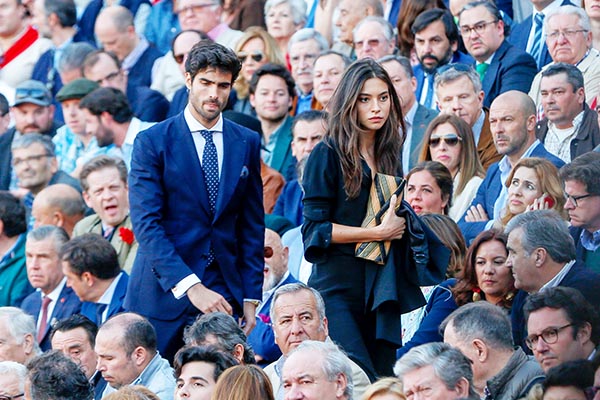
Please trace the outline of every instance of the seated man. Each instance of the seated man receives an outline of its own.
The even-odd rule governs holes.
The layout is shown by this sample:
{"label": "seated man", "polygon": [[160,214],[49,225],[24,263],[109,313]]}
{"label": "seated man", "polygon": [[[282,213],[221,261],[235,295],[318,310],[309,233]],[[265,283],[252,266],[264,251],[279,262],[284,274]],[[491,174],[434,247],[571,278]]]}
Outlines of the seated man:
{"label": "seated man", "polygon": [[27,227],[26,218],[26,212],[25,208],[18,198],[6,191],[0,191],[0,288],[0,307],[9,306],[20,306],[24,298],[34,290],[29,283],[27,276],[25,265],[26,260],[25,255],[25,248]]}
{"label": "seated man", "polygon": [[66,184],[59,183],[48,187],[39,192],[33,202],[31,214],[35,221],[34,228],[44,225],[52,225],[63,228],[71,238],[75,226],[79,221],[83,219],[86,211],[86,207],[81,194],[77,190]]}
{"label": "seated man", "polygon": [[600,318],[597,311],[598,304],[592,305],[586,299],[578,290],[567,287],[553,287],[532,295],[528,298],[523,308],[527,324],[528,335],[525,340],[527,345],[531,350],[544,371],[568,361],[584,359],[591,359],[596,353],[596,348],[600,342]]}
{"label": "seated man", "polygon": [[13,361],[0,361],[0,394],[2,397],[14,399],[22,397],[25,390],[25,384],[27,369],[24,365]]}
{"label": "seated man", "polygon": [[384,18],[376,16],[367,16],[358,23],[353,31],[354,47],[357,59],[370,58],[377,60],[385,56],[393,55],[396,48],[395,43],[394,27]]}
{"label": "seated man", "polygon": [[0,341],[3,345],[0,354],[0,361],[13,361],[24,365],[30,360],[35,357],[40,353],[40,349],[36,340],[37,330],[33,317],[17,307],[0,307]]}
{"label": "seated man", "polygon": [[95,214],[85,218],[76,225],[73,231],[73,236],[76,237],[85,233],[95,233],[101,235],[110,242],[117,252],[120,267],[129,273],[132,267],[137,253],[138,243],[134,235],[129,212],[127,169],[123,161],[119,159],[106,156],[99,156],[92,159],[84,165],[81,172],[80,179],[83,190],[83,197],[87,205],[94,210]]}
{"label": "seated man", "polygon": [[100,399],[106,385],[106,381],[102,378],[102,374],[96,370],[97,355],[94,350],[95,342],[98,329],[96,324],[81,314],[75,314],[67,318],[60,320],[53,326],[50,338],[52,349],[60,351],[79,365],[93,388],[96,400]]}
{"label": "seated man", "polygon": [[89,233],[77,237],[66,243],[61,249],[61,257],[63,272],[67,279],[66,285],[72,288],[82,302],[81,314],[87,317],[99,326],[109,318],[124,310],[122,305],[126,294],[128,279],[128,275],[120,269],[116,252],[110,243],[97,234]]}
{"label": "seated man", "polygon": [[532,386],[543,381],[544,377],[543,372],[533,357],[527,356],[520,347],[515,348],[511,333],[510,320],[503,309],[485,301],[466,304],[457,309],[445,319],[441,326],[444,336],[444,342],[458,349],[470,359],[473,364],[473,386],[481,398],[489,396],[496,399],[515,400],[526,397]]}
{"label": "seated man", "polygon": [[412,398],[426,390],[437,394],[437,398],[447,400],[480,400],[480,396],[476,393],[473,383],[473,374],[471,362],[462,352],[446,343],[433,342],[419,346],[412,349],[395,364],[394,371],[395,375],[401,380],[404,388],[404,393],[407,398]]}
{"label": "seated man", "polygon": [[[285,360],[282,371],[282,384],[286,399],[303,398],[311,398],[323,400],[351,400],[353,396],[353,376],[350,359],[332,342],[306,340],[293,350]],[[307,386],[306,381],[312,383]]]}
{"label": "seated man", "polygon": [[237,360],[228,354],[222,352],[211,346],[192,346],[183,348],[176,353],[174,361],[174,366],[176,382],[175,399],[180,400],[188,399],[191,400],[210,400],[214,388],[220,376],[225,370],[238,364]]}
{"label": "seated man", "polygon": [[184,341],[187,346],[200,346],[211,345],[224,353],[232,356],[241,364],[256,364],[253,348],[247,342],[246,335],[235,320],[231,316],[221,312],[214,312],[207,314],[199,315],[192,325],[185,328],[184,335]]}
{"label": "seated man", "polygon": [[26,297],[20,307],[37,320],[37,334],[36,338],[43,352],[50,349],[50,332],[52,323],[70,316],[79,312],[81,308],[81,303],[72,289],[66,286],[66,280],[62,271],[61,261],[59,256],[62,245],[69,240],[67,233],[61,228],[50,225],[45,225],[30,231],[27,236],[26,249],[26,263],[28,278],[31,284],[37,291]]}
{"label": "seated man", "polygon": [[102,398],[123,386],[132,385],[143,385],[153,392],[162,400],[173,400],[175,385],[175,379],[168,361],[161,357],[157,350],[157,339],[155,330],[148,320],[136,313],[123,313],[113,317],[101,326],[96,337],[95,351],[98,357],[97,366],[108,384]]}
{"label": "seated man", "polygon": [[39,356],[31,360],[27,363],[27,380],[31,399],[49,399],[72,400],[93,400],[93,390],[85,375],[76,363],[58,351],[50,351]]}
{"label": "seated man", "polygon": [[[275,393],[278,393],[277,397],[281,399],[284,388],[282,384],[282,368],[286,358],[294,348],[298,347],[302,341],[309,340],[333,343],[328,335],[328,325],[324,302],[319,292],[302,283],[295,283],[282,286],[276,290],[271,303],[270,314],[276,342],[282,353],[282,357],[265,368],[265,372],[271,381]],[[366,373],[353,361],[349,360],[351,370],[350,377],[353,383],[353,389],[352,398],[360,398],[366,388],[370,383]]]}

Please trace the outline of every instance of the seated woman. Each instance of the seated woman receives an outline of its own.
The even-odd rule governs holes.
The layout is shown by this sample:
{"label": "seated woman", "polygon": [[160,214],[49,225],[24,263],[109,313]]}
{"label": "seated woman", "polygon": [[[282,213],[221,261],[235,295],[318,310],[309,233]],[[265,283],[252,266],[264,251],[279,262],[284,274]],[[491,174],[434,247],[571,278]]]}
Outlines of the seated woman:
{"label": "seated woman", "polygon": [[452,278],[443,282],[434,289],[426,305],[424,316],[414,336],[397,351],[397,357],[401,357],[413,347],[426,343],[443,340],[439,330],[440,323],[454,310],[459,306],[474,301],[485,300],[509,309],[515,292],[514,281],[511,271],[504,264],[508,255],[506,247],[507,237],[502,232],[495,230],[489,230],[481,233],[474,239],[467,252],[464,268],[457,279]]}
{"label": "seated woman", "polygon": [[441,114],[431,121],[425,134],[419,161],[427,161],[431,160],[440,162],[449,170],[453,180],[453,200],[448,215],[457,223],[467,209],[475,196],[485,174],[479,158],[471,129],[469,125],[457,116],[450,114]]}
{"label": "seated woman", "polygon": [[452,201],[453,184],[451,175],[447,168],[439,162],[435,161],[426,161],[418,164],[409,172],[406,178],[405,199],[413,209],[417,215],[430,213],[447,215]]}

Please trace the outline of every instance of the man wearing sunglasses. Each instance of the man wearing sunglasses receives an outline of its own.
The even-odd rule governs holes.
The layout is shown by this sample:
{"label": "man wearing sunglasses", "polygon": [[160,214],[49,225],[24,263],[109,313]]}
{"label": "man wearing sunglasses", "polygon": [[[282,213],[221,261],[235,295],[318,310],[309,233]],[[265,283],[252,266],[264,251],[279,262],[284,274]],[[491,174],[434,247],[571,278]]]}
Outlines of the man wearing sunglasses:
{"label": "man wearing sunglasses", "polygon": [[525,339],[526,346],[532,351],[545,373],[551,368],[568,361],[591,359],[596,353],[597,347],[600,342],[600,318],[597,311],[598,304],[591,304],[578,290],[567,287],[554,287],[530,296],[525,303],[524,308],[525,317],[527,321],[528,335]]}

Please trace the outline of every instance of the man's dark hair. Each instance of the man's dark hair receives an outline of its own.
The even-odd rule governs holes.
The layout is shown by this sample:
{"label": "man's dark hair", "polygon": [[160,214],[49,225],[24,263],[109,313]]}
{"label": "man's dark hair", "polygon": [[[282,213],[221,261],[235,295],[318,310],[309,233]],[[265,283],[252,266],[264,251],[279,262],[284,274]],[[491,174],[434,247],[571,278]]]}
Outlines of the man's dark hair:
{"label": "man's dark hair", "polygon": [[27,232],[26,209],[19,199],[7,191],[0,191],[0,219],[3,224],[3,233],[10,238],[21,234]]}
{"label": "man's dark hair", "polygon": [[101,326],[101,330],[119,327],[122,331],[121,345],[128,356],[132,354],[136,348],[141,346],[151,353],[155,353],[157,349],[157,337],[156,332],[152,324],[144,317],[138,314],[130,312],[127,312],[114,315],[110,318]]}
{"label": "man's dark hair", "polygon": [[192,81],[198,72],[207,68],[212,67],[220,71],[232,73],[232,83],[236,80],[241,69],[241,63],[236,55],[234,51],[220,44],[209,41],[201,41],[194,45],[189,54],[185,64],[185,71],[190,74]]}
{"label": "man's dark hair", "polygon": [[2,117],[6,115],[9,111],[9,105],[8,101],[4,95],[0,93],[0,116]]}
{"label": "man's dark hair", "polygon": [[573,93],[579,89],[584,87],[584,78],[582,73],[576,66],[569,64],[560,62],[550,65],[549,67],[542,71],[542,78],[547,77],[555,76],[561,74],[565,74],[567,78],[567,82],[573,87]]}
{"label": "man's dark hair", "polygon": [[98,329],[98,326],[88,318],[81,314],[74,314],[69,317],[61,320],[60,320],[53,325],[50,338],[52,340],[56,332],[66,332],[81,328],[85,331],[90,343],[92,349],[95,345],[95,341]]}
{"label": "man's dark hair", "polygon": [[28,373],[28,379],[30,383],[31,398],[38,400],[89,400],[93,399],[93,391],[90,383],[81,368],[74,362],[57,350],[44,353],[37,357],[31,360],[27,363]]}
{"label": "man's dark hair", "polygon": [[435,8],[423,12],[416,17],[411,28],[413,35],[426,29],[428,26],[437,21],[441,21],[444,26],[446,36],[451,44],[459,42],[459,31],[450,12],[443,9]]}
{"label": "man's dark hair", "polygon": [[269,63],[262,66],[257,70],[256,70],[251,79],[249,85],[249,94],[255,94],[257,86],[259,81],[262,76],[271,75],[277,76],[281,78],[285,81],[289,96],[293,99],[296,95],[295,86],[295,82],[290,72],[284,66],[271,63]]}
{"label": "man's dark hair", "polygon": [[181,374],[182,369],[187,363],[194,362],[205,362],[214,365],[214,374],[213,376],[215,383],[221,374],[227,369],[239,364],[237,360],[230,354],[220,351],[216,346],[208,345],[206,346],[189,346],[181,348],[176,354],[174,360],[174,373],[176,380]]}
{"label": "man's dark hair", "polygon": [[546,375],[546,380],[541,384],[545,393],[550,387],[567,387],[572,386],[579,389],[583,392],[594,385],[594,379],[595,369],[590,361],[586,360],[575,360],[573,361],[568,361],[551,368]]}
{"label": "man's dark hair", "polygon": [[126,96],[123,92],[114,88],[102,87],[93,91],[87,95],[80,101],[79,108],[88,110],[92,115],[99,116],[104,112],[108,112],[117,123],[124,123],[130,121],[134,116]]}
{"label": "man's dark hair", "polygon": [[114,168],[118,171],[121,181],[127,184],[128,171],[126,165],[122,159],[104,155],[100,155],[91,159],[83,165],[80,175],[80,183],[83,191],[88,191],[89,187],[88,178],[91,173],[107,168]]}
{"label": "man's dark hair", "polygon": [[328,115],[327,111],[317,110],[309,110],[301,113],[295,116],[292,123],[291,129],[292,135],[297,124],[297,123],[302,121],[307,122],[322,121],[326,127]]}
{"label": "man's dark hair", "polygon": [[246,364],[256,364],[254,353],[251,347],[247,342],[247,337],[232,316],[219,312],[213,312],[215,313],[206,314],[199,316],[193,324],[185,328],[184,335],[184,341],[186,345],[203,344],[210,337],[214,338],[217,342],[216,347],[229,354],[233,354],[235,350],[235,345],[241,344],[244,349],[244,355],[243,362]]}
{"label": "man's dark hair", "polygon": [[87,233],[72,239],[61,248],[60,260],[68,263],[71,271],[80,277],[85,271],[100,279],[110,279],[115,277],[121,272],[116,251],[110,243],[100,235],[92,233]]}
{"label": "man's dark hair", "polygon": [[588,194],[600,195],[600,153],[596,152],[587,152],[573,159],[571,163],[563,166],[560,170],[560,176],[563,182],[570,181],[577,181],[584,185]]}
{"label": "man's dark hair", "polygon": [[62,27],[73,27],[77,22],[77,17],[76,6],[73,0],[45,0],[44,5],[46,17],[50,16],[51,14],[55,14],[58,18]]}
{"label": "man's dark hair", "polygon": [[530,314],[543,308],[547,308],[563,310],[567,320],[573,325],[573,338],[575,339],[578,332],[587,322],[591,325],[591,333],[590,340],[597,346],[600,342],[600,319],[596,310],[577,289],[559,286],[552,288],[530,295],[524,304],[523,309],[526,321],[528,321]]}
{"label": "man's dark hair", "polygon": [[[465,5],[459,13],[459,20],[461,14],[465,11],[471,9],[482,6],[490,13],[495,20],[495,22],[504,21],[502,14],[497,6],[494,1],[486,0],[476,0]],[[505,22],[504,25],[504,37],[507,38],[511,32],[510,25]]]}

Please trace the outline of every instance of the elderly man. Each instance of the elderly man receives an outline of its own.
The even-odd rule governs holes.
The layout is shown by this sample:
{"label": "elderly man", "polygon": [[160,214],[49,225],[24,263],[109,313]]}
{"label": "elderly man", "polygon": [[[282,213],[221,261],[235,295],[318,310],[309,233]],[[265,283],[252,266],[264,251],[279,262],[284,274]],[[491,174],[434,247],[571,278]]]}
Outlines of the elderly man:
{"label": "elderly man", "polygon": [[[300,282],[282,286],[276,290],[272,300],[270,314],[276,342],[283,354],[280,359],[266,367],[265,371],[270,379],[278,398],[282,398],[282,367],[287,357],[293,349],[298,347],[300,343],[306,340],[311,340],[325,342],[331,342],[328,333],[328,325],[324,302],[320,294],[315,290]],[[354,362],[350,361],[352,379],[353,383],[353,398],[360,398],[365,389],[369,384],[369,379],[363,370]]]}
{"label": "elderly man", "polygon": [[528,93],[537,70],[536,62],[530,55],[510,44],[505,38],[505,25],[500,12],[493,2],[483,0],[467,4],[461,11],[459,15],[459,28],[468,53],[476,60],[476,68],[482,82],[482,88],[485,94],[483,105],[489,107],[494,99],[499,95],[508,91],[515,90]]}
{"label": "elderly man", "polygon": [[569,361],[591,359],[595,356],[597,346],[600,342],[600,318],[597,311],[599,304],[591,305],[578,290],[566,287],[553,287],[530,296],[525,303],[524,310],[529,335],[524,340],[532,352],[546,374],[549,369]]}
{"label": "elderly man", "polygon": [[556,286],[571,287],[579,290],[594,307],[600,307],[600,275],[587,268],[584,263],[576,259],[575,247],[566,223],[559,214],[551,210],[538,210],[521,214],[513,218],[506,227],[508,238],[507,247],[509,254],[505,265],[511,269],[515,280],[515,287],[520,290],[515,297],[511,310],[511,319],[515,343],[522,344],[526,334],[525,320],[523,316],[523,305],[528,295],[549,289]]}
{"label": "elderly man", "polygon": [[134,385],[141,385],[146,387],[156,394],[161,400],[172,400],[175,387],[175,381],[172,369],[167,361],[161,357],[157,350],[157,339],[155,330],[148,320],[136,313],[123,313],[113,317],[101,326],[96,337],[95,351],[98,357],[97,367],[108,384],[104,392],[103,397],[118,390],[121,386]]}
{"label": "elderly man", "polygon": [[544,380],[544,374],[533,357],[527,356],[520,347],[515,349],[511,333],[510,321],[504,310],[487,302],[477,302],[468,304],[459,308],[447,317],[441,325],[441,329],[444,333],[444,342],[456,347],[471,360],[473,371],[473,386],[481,398],[489,396],[498,400],[516,400],[526,397],[532,386]]}
{"label": "elderly man", "polygon": [[493,162],[499,161],[501,156],[495,148],[488,119],[488,112],[483,106],[484,93],[482,89],[480,78],[472,68],[461,64],[451,65],[435,77],[435,90],[438,107],[442,113],[452,113],[465,121],[472,129],[477,150],[481,163],[486,171]]}
{"label": "elderly man", "polygon": [[394,30],[391,24],[383,17],[369,16],[359,22],[353,31],[354,43],[354,47],[357,59],[370,58],[377,60],[385,56],[393,54],[395,49],[395,39]]}
{"label": "elderly man", "polygon": [[296,85],[296,97],[292,106],[291,115],[296,115],[308,110],[315,108],[316,100],[313,96],[313,88],[314,64],[317,57],[320,53],[329,49],[329,45],[325,38],[316,30],[309,28],[305,28],[297,31],[290,39],[288,45],[288,52],[290,61],[292,76]]}
{"label": "elderly man", "polygon": [[19,306],[25,297],[34,290],[28,282],[25,264],[25,248],[27,227],[26,218],[26,210],[20,200],[8,192],[4,191],[0,191],[0,288],[0,307],[7,306]]}
{"label": "elderly man", "polygon": [[27,296],[21,305],[22,309],[34,317],[37,322],[37,334],[36,338],[43,352],[51,348],[50,331],[53,323],[79,312],[81,308],[81,303],[73,290],[65,285],[66,280],[62,271],[62,267],[59,255],[62,245],[69,240],[67,233],[61,228],[50,225],[45,225],[30,231],[27,236],[26,249],[26,262],[28,278],[32,287],[39,290]]}
{"label": "elderly man", "polygon": [[535,136],[535,106],[532,100],[523,92],[512,91],[501,95],[493,102],[490,111],[490,124],[496,149],[503,156],[500,161],[489,168],[470,207],[458,223],[468,243],[482,231],[491,228],[495,220],[499,220],[501,212],[507,200],[508,193],[505,183],[514,165],[520,160],[527,157],[539,157],[548,159],[558,168],[564,165],[563,161],[548,152]]}
{"label": "elderly man", "polygon": [[458,29],[449,11],[440,9],[432,9],[423,12],[417,16],[411,28],[412,33],[415,37],[414,47],[419,64],[414,67],[414,73],[416,80],[416,96],[419,103],[427,108],[436,109],[436,98],[434,88],[434,79],[438,69],[450,63],[463,63],[469,65],[473,63],[473,57],[458,51],[459,37]]}
{"label": "elderly man", "polygon": [[[282,370],[282,385],[284,389],[285,400],[301,399],[312,400],[351,400],[353,396],[353,384],[351,361],[334,343],[309,340],[306,340],[293,350],[285,360]],[[306,380],[313,384],[307,385]]]}
{"label": "elderly man", "polygon": [[15,307],[0,307],[0,342],[4,344],[0,348],[0,361],[12,361],[24,364],[28,361],[36,356],[41,352],[36,339],[37,332],[35,322],[32,316],[20,309]]}
{"label": "elderly man", "polygon": [[541,72],[542,76],[540,88],[541,104],[546,118],[536,126],[536,136],[544,143],[547,150],[567,163],[578,156],[591,151],[600,144],[600,129],[598,123],[598,114],[589,108],[585,101],[584,76],[576,66],[564,63],[554,63]]}
{"label": "elderly man", "polygon": [[327,111],[329,102],[342,77],[345,70],[351,63],[350,59],[340,53],[333,50],[328,50],[321,53],[316,59],[314,64],[313,91],[313,95],[319,104],[315,108],[322,108]]}
{"label": "elderly man", "polygon": [[38,193],[33,202],[31,214],[35,221],[34,228],[44,225],[52,225],[63,228],[71,238],[75,225],[84,218],[86,207],[84,202],[80,193],[72,187],[66,184],[56,184],[47,187]]}
{"label": "elderly man", "polygon": [[600,246],[595,239],[599,235],[600,227],[600,182],[598,178],[600,174],[600,154],[596,152],[590,152],[576,158],[571,163],[564,166],[560,171],[561,178],[564,182],[564,190],[567,200],[564,207],[569,214],[570,226],[569,230],[575,242],[577,258],[585,262],[588,268],[600,273],[599,250]]}
{"label": "elderly man", "polygon": [[0,361],[0,397],[14,399],[22,397],[24,392],[27,370],[25,366],[19,363],[12,361]]}
{"label": "elderly man", "polygon": [[599,93],[600,81],[600,52],[592,47],[592,35],[589,17],[583,9],[571,5],[567,5],[551,11],[546,15],[544,23],[547,46],[553,62],[549,64],[535,76],[529,94],[534,100],[539,110],[542,101],[541,86],[542,74],[546,68],[556,63],[564,63],[576,66],[583,74],[587,105],[590,105]]}
{"label": "elderly man", "polygon": [[335,21],[335,25],[339,30],[338,42],[334,43],[333,49],[349,57],[353,57],[354,50],[353,49],[354,40],[353,33],[354,29],[359,22],[367,16],[376,16],[383,17],[384,13],[382,2],[378,0],[340,0],[338,7],[338,15]]}
{"label": "elderly man", "polygon": [[412,349],[395,364],[394,371],[395,375],[402,381],[404,392],[407,398],[411,398],[424,395],[423,390],[432,394],[426,397],[433,400],[457,400],[461,399],[474,400],[480,399],[473,386],[473,373],[470,360],[462,353],[448,344],[435,342],[418,346]]}

